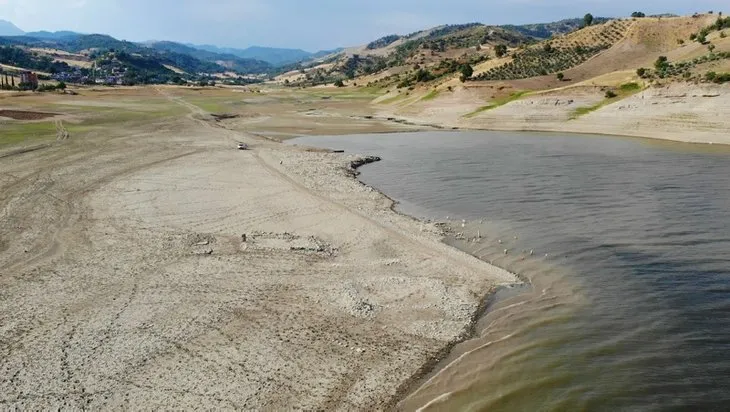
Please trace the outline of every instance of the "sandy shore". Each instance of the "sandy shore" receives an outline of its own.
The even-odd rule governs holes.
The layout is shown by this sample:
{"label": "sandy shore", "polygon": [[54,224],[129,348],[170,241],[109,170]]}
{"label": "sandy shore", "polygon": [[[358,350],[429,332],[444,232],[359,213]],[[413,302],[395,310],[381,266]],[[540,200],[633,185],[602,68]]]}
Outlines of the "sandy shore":
{"label": "sandy shore", "polygon": [[[8,156],[0,161],[0,202],[4,214],[0,224],[0,353],[4,359],[0,375],[0,403],[3,409],[123,409],[372,410],[392,407],[409,383],[456,341],[464,338],[484,297],[498,285],[516,282],[512,275],[443,244],[438,228],[392,212],[392,201],[353,178],[349,166],[358,156],[306,151],[217,127],[190,106],[191,115],[176,122],[138,128],[130,126],[96,136],[93,140],[72,140],[45,149]],[[252,151],[235,151],[236,140],[250,143]]]}

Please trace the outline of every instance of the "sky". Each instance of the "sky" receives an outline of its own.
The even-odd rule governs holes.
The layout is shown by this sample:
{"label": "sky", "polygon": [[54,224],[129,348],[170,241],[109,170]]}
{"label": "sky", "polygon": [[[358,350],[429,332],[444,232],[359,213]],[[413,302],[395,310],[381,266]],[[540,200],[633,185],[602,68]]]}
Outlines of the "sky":
{"label": "sky", "polygon": [[311,51],[364,44],[388,34],[406,34],[437,25],[476,22],[488,24],[517,24],[555,21],[563,18],[580,17],[589,12],[601,17],[626,16],[633,11],[641,11],[647,14],[662,13],[688,14],[712,10],[730,12],[729,0],[646,0],[641,2],[624,0],[376,0],[70,0],[0,0],[0,18],[10,21],[25,31],[50,30],[70,30],[85,33],[102,33],[130,41],[164,40],[242,48],[253,45],[277,47],[300,48]]}

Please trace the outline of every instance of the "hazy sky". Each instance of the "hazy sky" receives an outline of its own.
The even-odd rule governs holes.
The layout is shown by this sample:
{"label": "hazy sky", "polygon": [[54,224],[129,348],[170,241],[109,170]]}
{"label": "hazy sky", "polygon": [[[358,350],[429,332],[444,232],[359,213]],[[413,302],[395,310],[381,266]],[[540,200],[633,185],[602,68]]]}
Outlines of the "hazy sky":
{"label": "hazy sky", "polygon": [[495,24],[542,22],[569,17],[579,17],[589,12],[597,16],[625,16],[638,9],[648,14],[669,12],[679,14],[688,14],[699,11],[730,9],[728,0],[646,0],[642,1],[616,0],[379,0],[61,0],[0,0],[0,19],[9,20],[25,31],[48,30],[70,30],[88,33],[104,33],[132,41],[166,40],[236,47],[255,45],[302,48],[310,51],[362,44],[387,34],[396,33],[403,34],[440,24],[476,22]]}

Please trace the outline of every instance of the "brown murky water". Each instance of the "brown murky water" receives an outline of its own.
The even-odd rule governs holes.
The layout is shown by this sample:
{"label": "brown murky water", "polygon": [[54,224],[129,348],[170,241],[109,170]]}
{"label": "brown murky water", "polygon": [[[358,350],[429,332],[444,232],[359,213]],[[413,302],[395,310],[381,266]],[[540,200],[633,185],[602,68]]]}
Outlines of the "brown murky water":
{"label": "brown murky water", "polygon": [[467,240],[482,236],[478,241],[449,239],[454,245],[516,273],[526,280],[527,287],[501,290],[478,325],[478,336],[460,345],[401,405],[404,409],[497,411],[634,410],[730,410],[730,263],[730,151],[726,148],[654,142],[638,139],[534,133],[464,132],[302,138],[294,142],[382,156],[384,161],[363,168],[361,179],[400,202],[399,210],[417,217],[445,220],[447,215]]}

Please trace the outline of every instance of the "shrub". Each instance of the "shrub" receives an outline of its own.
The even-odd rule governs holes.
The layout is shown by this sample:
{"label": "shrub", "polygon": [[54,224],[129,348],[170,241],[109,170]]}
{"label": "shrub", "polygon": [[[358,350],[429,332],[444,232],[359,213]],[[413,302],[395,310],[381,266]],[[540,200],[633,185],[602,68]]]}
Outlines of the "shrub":
{"label": "shrub", "polygon": [[723,83],[730,82],[730,73],[723,73],[721,74],[717,74],[714,79],[713,81],[716,83],[720,84]]}
{"label": "shrub", "polygon": [[412,80],[410,79],[403,79],[397,86],[397,88],[406,88],[411,86],[412,84]]}
{"label": "shrub", "polygon": [[43,84],[45,85],[41,85],[36,88],[36,91],[39,92],[55,91],[56,90],[56,86],[52,85],[47,85]]}
{"label": "shrub", "polygon": [[342,79],[338,79],[338,80],[334,82],[334,86],[339,87],[343,87],[345,86],[343,81]]}
{"label": "shrub", "polygon": [[562,72],[558,72],[556,76],[559,81],[563,81],[565,76],[564,75]]}
{"label": "shrub", "polygon": [[709,81],[714,81],[717,76],[716,72],[712,71],[710,71],[705,74],[705,79]]}
{"label": "shrub", "polygon": [[420,69],[416,74],[415,78],[417,82],[427,82],[433,80],[435,77],[428,70]]}
{"label": "shrub", "polygon": [[617,97],[617,95],[614,91],[610,90],[608,90],[609,91],[606,91],[605,96],[608,100],[609,99]]}
{"label": "shrub", "polygon": [[629,82],[631,83],[626,83],[621,85],[620,88],[622,91],[626,91],[626,92],[639,90],[641,87],[638,83],[634,82]]}
{"label": "shrub", "polygon": [[637,69],[637,71],[636,72],[639,77],[644,78],[647,74],[647,69],[642,67],[642,68]]}

